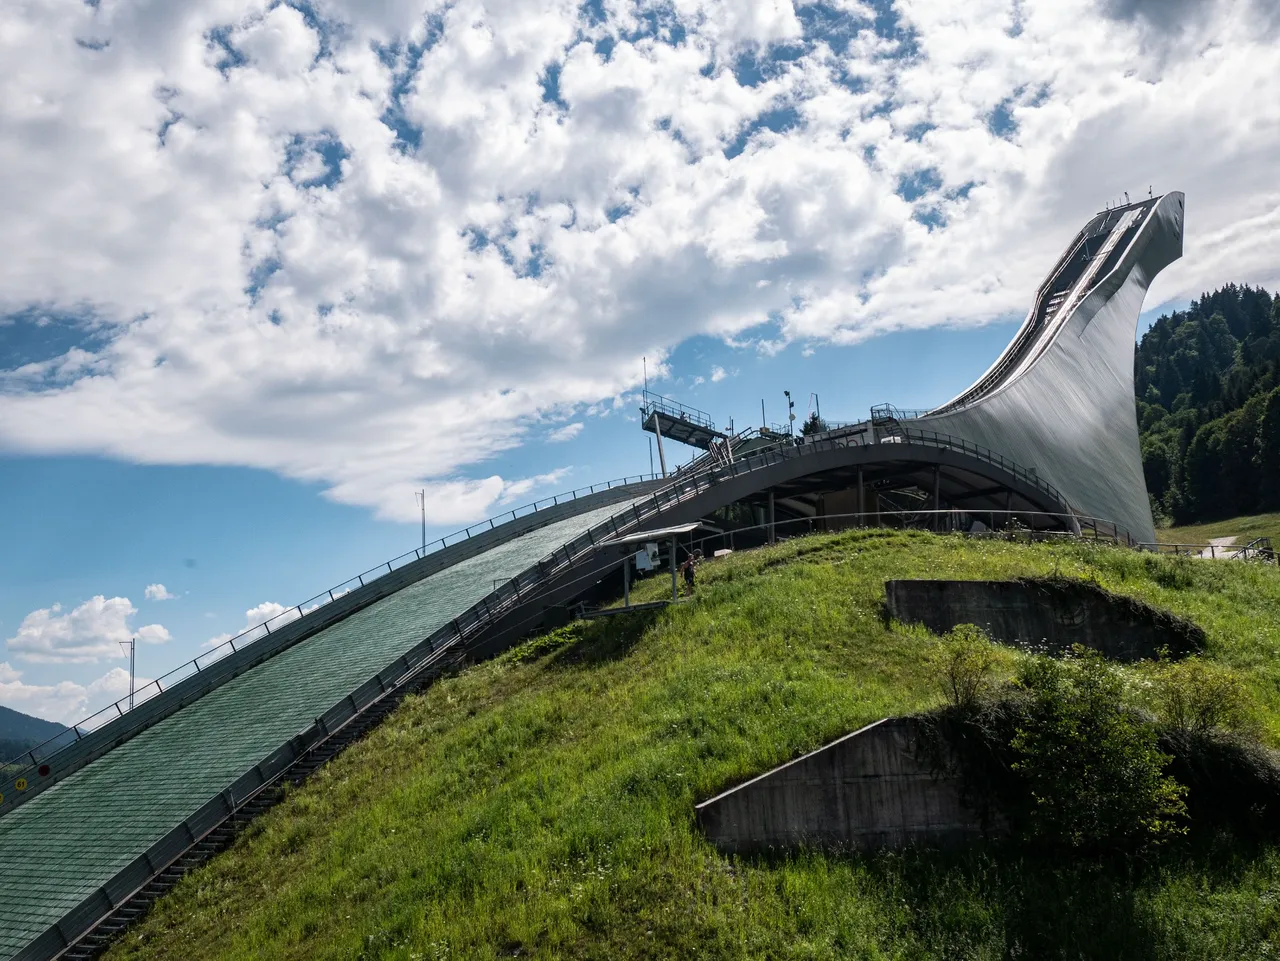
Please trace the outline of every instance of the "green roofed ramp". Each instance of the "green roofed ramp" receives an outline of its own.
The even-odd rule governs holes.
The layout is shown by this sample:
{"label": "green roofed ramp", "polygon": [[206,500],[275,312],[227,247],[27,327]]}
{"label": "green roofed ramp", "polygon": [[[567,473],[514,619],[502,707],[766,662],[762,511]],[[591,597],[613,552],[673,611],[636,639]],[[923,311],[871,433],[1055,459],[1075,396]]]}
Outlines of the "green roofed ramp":
{"label": "green roofed ramp", "polygon": [[[52,957],[130,890],[102,891],[152,847],[324,715],[439,629],[449,625],[493,591],[630,503],[617,497],[600,507],[584,503],[576,514],[521,534],[424,578],[350,615],[217,687],[99,757],[0,818],[0,959]],[[65,934],[54,926],[76,915]],[[92,905],[98,894],[102,911]]]}
{"label": "green roofed ramp", "polygon": [[0,818],[0,961],[54,958],[122,904],[124,916],[135,893],[161,878],[170,865],[199,851],[206,837],[255,804],[259,788],[310,763],[307,758],[377,711],[459,651],[479,657],[494,653],[537,626],[550,607],[565,604],[596,583],[626,557],[628,533],[688,524],[731,502],[798,484],[827,487],[867,469],[914,471],[921,463],[999,481],[1025,502],[1029,517],[1080,529],[1078,519],[1045,482],[985,449],[932,432],[906,431],[892,443],[868,444],[854,436],[827,436],[799,446],[776,446],[680,473],[660,487],[638,486],[565,507],[572,515],[493,537],[499,539],[376,600],[253,665],[120,743]]}

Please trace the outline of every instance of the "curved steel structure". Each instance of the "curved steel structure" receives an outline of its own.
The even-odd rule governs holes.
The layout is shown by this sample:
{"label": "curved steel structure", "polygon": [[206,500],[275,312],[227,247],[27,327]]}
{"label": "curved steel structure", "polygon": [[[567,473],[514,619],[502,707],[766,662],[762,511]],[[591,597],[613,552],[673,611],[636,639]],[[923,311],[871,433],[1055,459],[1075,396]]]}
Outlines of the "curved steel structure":
{"label": "curved steel structure", "polygon": [[[618,568],[627,551],[618,537],[700,519],[732,503],[769,504],[806,516],[875,514],[862,497],[906,489],[924,492],[916,503],[973,517],[1017,514],[1029,526],[1078,532],[1081,526],[1150,540],[1153,532],[1138,450],[1132,367],[1134,325],[1149,281],[1181,252],[1183,195],[1172,194],[1099,215],[1081,232],[1050,275],[1017,337],[987,374],[954,401],[919,416],[890,411],[869,423],[807,439],[801,446],[772,435],[734,447],[734,439],[710,444],[707,454],[669,480],[612,487],[486,528],[366,582],[211,664],[206,663],[104,726],[22,760],[0,784],[0,958],[27,961],[90,956],[190,866],[217,849],[284,778],[301,776],[386,714],[405,693],[425,684],[462,658],[491,655],[529,633]],[[856,509],[829,510],[831,500],[854,496]]]}
{"label": "curved steel structure", "polygon": [[1077,235],[1040,288],[1030,313],[1013,341],[983,377],[956,398],[912,421],[913,425],[964,438],[1003,454],[1061,489],[1075,511],[1112,520],[1143,542],[1154,542],[1154,527],[1142,469],[1133,381],[1134,333],[1145,295],[1154,276],[1182,255],[1184,194],[1177,192],[1097,214]]}
{"label": "curved steel structure", "polygon": [[188,869],[233,836],[234,826],[263,808],[276,785],[311,769],[383,716],[404,694],[425,684],[462,658],[482,658],[504,649],[617,570],[628,549],[617,545],[618,536],[698,519],[732,503],[808,497],[861,485],[929,488],[948,501],[967,499],[965,510],[1021,513],[1029,522],[1069,528],[1073,520],[1063,495],[1043,479],[978,444],[911,427],[886,440],[854,435],[821,438],[802,446],[779,442],[721,463],[708,459],[659,487],[650,482],[611,489],[506,524],[390,571],[345,597],[251,643],[46,758],[22,776],[24,788],[0,807],[0,958],[28,960],[90,956]]}

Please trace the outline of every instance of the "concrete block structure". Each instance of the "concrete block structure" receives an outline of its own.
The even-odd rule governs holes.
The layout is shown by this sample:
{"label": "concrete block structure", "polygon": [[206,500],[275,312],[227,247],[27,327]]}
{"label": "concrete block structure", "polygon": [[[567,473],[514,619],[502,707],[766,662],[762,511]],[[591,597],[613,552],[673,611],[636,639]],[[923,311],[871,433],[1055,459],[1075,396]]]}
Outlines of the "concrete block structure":
{"label": "concrete block structure", "polygon": [[957,767],[944,748],[925,740],[921,722],[912,718],[888,718],[861,729],[701,803],[696,807],[698,824],[716,848],[727,853],[764,853],[806,847],[831,847],[858,850],[920,846],[951,846],[1004,832],[1004,821],[969,805]]}
{"label": "concrete block structure", "polygon": [[1208,642],[1204,631],[1196,624],[1132,598],[1115,595],[1090,582],[1058,578],[1032,580],[994,581],[972,580],[891,580],[886,582],[886,606],[889,616],[903,623],[917,623],[940,635],[961,624],[973,624],[983,629],[993,640],[1058,656],[1078,644],[1101,653],[1109,659],[1126,662],[1162,657],[1184,657],[1201,652]]}

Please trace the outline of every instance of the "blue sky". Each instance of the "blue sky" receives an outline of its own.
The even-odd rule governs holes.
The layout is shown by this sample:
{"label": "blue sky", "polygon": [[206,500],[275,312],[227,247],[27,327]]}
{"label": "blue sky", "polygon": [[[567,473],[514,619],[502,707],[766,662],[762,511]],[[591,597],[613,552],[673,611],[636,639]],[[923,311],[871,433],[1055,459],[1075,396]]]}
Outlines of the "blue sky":
{"label": "blue sky", "polygon": [[[7,517],[5,539],[23,548],[0,555],[0,577],[9,587],[0,603],[0,633],[11,637],[30,611],[60,603],[65,611],[97,594],[129,597],[138,609],[130,624],[162,623],[174,637],[167,645],[139,645],[138,674],[155,676],[195,653],[208,638],[244,625],[244,612],[264,601],[293,604],[418,544],[421,527],[415,522],[378,520],[366,509],[332,502],[318,485],[301,484],[255,468],[147,466],[88,456],[54,457],[12,456],[0,459],[0,499],[23,508]],[[653,388],[708,411],[721,426],[733,417],[738,428],[758,425],[762,398],[771,422],[785,419],[784,389],[791,390],[802,418],[811,392],[816,392],[828,419],[857,419],[874,403],[889,401],[908,407],[933,405],[950,398],[981,373],[1017,329],[1007,321],[977,328],[915,331],[879,337],[859,346],[818,350],[806,358],[797,347],[770,357],[700,337],[677,347],[670,362],[672,378],[652,381]],[[559,490],[649,470],[649,445],[630,406],[606,418],[587,418],[582,432],[566,443],[528,445],[483,465],[501,474],[540,473],[571,467],[558,486]],[[46,665],[45,677],[89,682],[101,672],[101,664]],[[145,586],[160,583],[176,597],[160,601],[145,600]],[[667,456],[684,462],[693,449],[669,443]],[[429,539],[454,531],[458,525],[431,525]],[[719,383],[708,380],[715,366],[727,371]]]}
{"label": "blue sky", "polygon": [[756,424],[762,395],[772,421],[784,419],[784,388],[803,406],[815,391],[828,419],[858,418],[875,402],[928,407],[967,387],[1005,345],[1060,248],[1101,205],[1147,189],[1187,191],[1187,255],[1158,278],[1146,305],[1179,304],[1224,281],[1278,284],[1280,105],[1260,95],[1280,69],[1275,20],[1263,0],[1163,6],[1139,0],[833,0],[730,4],[699,0],[518,3],[514,0],[403,0],[374,6],[350,0],[47,1],[13,13],[0,49],[0,210],[0,437],[0,703],[65,721],[123,691],[117,640],[140,631],[139,674],[153,676],[273,606],[291,604],[417,543],[415,490],[426,488],[433,536],[555,491],[648,469],[648,447],[633,418],[646,356],[653,386],[726,422]]}
{"label": "blue sky", "polygon": [[[65,611],[96,595],[131,598],[137,610],[129,624],[163,623],[173,637],[166,645],[138,645],[138,676],[157,677],[200,651],[209,638],[244,627],[246,611],[270,600],[288,606],[418,545],[422,530],[417,522],[378,520],[367,509],[335,503],[316,484],[303,484],[258,469],[196,466],[145,466],[90,456],[0,457],[0,499],[23,507],[5,519],[5,539],[23,547],[0,555],[0,580],[12,587],[0,599],[0,635],[12,636],[30,611],[60,603]],[[904,407],[930,407],[949,399],[974,380],[1013,336],[1019,323],[1007,320],[979,327],[934,329],[885,335],[854,347],[832,347],[805,353],[793,346],[772,357],[700,336],[678,346],[670,360],[671,377],[652,380],[651,388],[708,411],[720,426],[758,426],[761,399],[771,423],[785,419],[785,389],[792,391],[801,420],[817,393],[825,418],[848,421],[865,415],[872,403],[891,402]],[[557,490],[648,471],[657,458],[630,405],[605,419],[585,419],[583,431],[566,443],[532,444],[484,465],[500,474],[541,473],[569,468]],[[102,672],[103,662],[35,665],[22,674],[32,686],[70,680],[89,686]],[[668,442],[671,463],[688,459],[694,450]],[[161,583],[172,598],[148,600],[145,587]],[[430,525],[429,540],[454,531],[455,525]],[[716,367],[726,372],[720,381],[709,380]]]}

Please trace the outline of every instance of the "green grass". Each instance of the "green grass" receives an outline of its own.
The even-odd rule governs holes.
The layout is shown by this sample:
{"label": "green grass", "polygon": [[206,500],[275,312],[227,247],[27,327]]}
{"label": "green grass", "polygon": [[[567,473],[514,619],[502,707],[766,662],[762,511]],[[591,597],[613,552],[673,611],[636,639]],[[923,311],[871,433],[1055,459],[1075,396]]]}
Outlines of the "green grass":
{"label": "green grass", "polygon": [[[1177,848],[1126,872],[1035,859],[1001,847],[961,854],[918,852],[869,856],[810,853],[772,860],[720,856],[696,831],[692,805],[719,790],[879,717],[927,708],[940,698],[925,661],[936,641],[920,630],[884,624],[881,613],[885,578],[909,576],[976,578],[1055,573],[1085,577],[1196,619],[1210,635],[1209,656],[1245,673],[1264,714],[1266,738],[1280,740],[1280,569],[1250,564],[1216,564],[1084,544],[1023,545],[903,532],[865,531],[804,538],[705,564],[695,601],[664,610],[571,625],[431,687],[255,823],[230,850],[182,881],[108,957],[173,959],[720,958],[1004,959],[1019,958],[1252,959],[1280,953],[1280,848],[1247,849],[1224,838]],[[636,585],[636,601],[660,597],[670,582],[659,576]]]}
{"label": "green grass", "polygon": [[1273,547],[1280,549],[1280,512],[1259,515],[1245,516],[1209,523],[1156,529],[1157,541],[1164,544],[1196,544],[1207,545],[1212,537],[1236,536],[1238,545],[1243,545],[1258,537],[1271,537]]}

